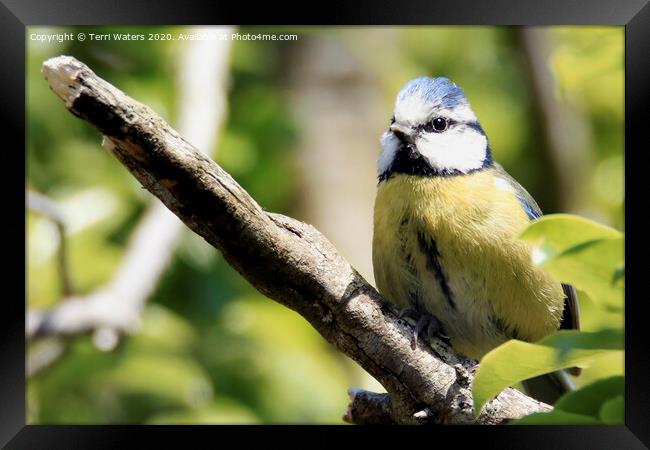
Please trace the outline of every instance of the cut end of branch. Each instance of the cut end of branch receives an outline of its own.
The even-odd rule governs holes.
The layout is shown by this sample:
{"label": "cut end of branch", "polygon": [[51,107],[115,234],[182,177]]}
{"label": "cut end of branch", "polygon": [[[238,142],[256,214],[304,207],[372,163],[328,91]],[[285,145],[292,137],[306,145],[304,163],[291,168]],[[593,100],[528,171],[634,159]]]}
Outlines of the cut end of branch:
{"label": "cut end of branch", "polygon": [[364,391],[360,388],[354,387],[352,387],[347,390],[347,394],[351,402],[353,402],[355,399],[356,395]]}
{"label": "cut end of branch", "polygon": [[64,55],[51,58],[45,61],[42,67],[42,71],[51,89],[55,93],[70,106],[77,97],[81,89],[81,85],[78,78],[83,71],[95,75],[87,66],[73,57]]}

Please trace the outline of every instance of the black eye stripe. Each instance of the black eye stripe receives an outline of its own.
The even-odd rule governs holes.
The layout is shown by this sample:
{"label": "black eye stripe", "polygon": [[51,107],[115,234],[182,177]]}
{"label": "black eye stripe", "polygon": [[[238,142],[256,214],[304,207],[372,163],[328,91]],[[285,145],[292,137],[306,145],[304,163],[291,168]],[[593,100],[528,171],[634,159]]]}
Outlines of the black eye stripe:
{"label": "black eye stripe", "polygon": [[[448,118],[444,118],[447,123],[446,130],[456,125],[464,125],[469,127],[473,129],[483,135],[487,135],[481,126],[478,121],[458,121]],[[428,132],[435,132],[432,125],[432,121],[430,121],[425,124],[419,125],[413,128],[417,133]],[[391,126],[396,120],[393,115],[390,120]]]}
{"label": "black eye stripe", "polygon": [[[458,125],[464,125],[468,127],[473,129],[483,135],[487,135],[477,120],[475,121],[457,121],[452,119],[446,118],[447,124],[447,130],[453,126]],[[428,132],[434,132],[431,121],[430,121],[425,124],[419,125],[414,129],[419,133],[423,131]]]}
{"label": "black eye stripe", "polygon": [[473,129],[479,132],[480,134],[485,135],[486,135],[485,131],[482,128],[480,124],[476,121],[471,121],[473,122],[464,122],[464,124]]}

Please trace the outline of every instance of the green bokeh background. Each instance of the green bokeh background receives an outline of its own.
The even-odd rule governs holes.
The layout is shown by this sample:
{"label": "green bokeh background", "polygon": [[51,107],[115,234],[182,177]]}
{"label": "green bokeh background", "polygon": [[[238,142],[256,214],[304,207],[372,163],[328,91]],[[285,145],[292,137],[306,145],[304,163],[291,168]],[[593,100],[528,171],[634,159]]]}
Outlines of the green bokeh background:
{"label": "green bokeh background", "polygon": [[[143,313],[142,326],[111,352],[99,352],[89,336],[74,337],[62,359],[28,381],[28,421],[32,423],[339,423],[347,402],[346,389],[352,385],[378,389],[378,385],[358,366],[323,340],[299,315],[261,296],[201,239],[185,231],[165,273]],[[239,32],[297,32],[298,43],[239,41],[233,42],[228,93],[228,117],[217,146],[216,159],[265,209],[303,218],[306,199],[301,193],[303,180],[310,175],[298,164],[301,129],[290,107],[287,91],[287,52],[305,40],[333,40],[346,47],[375,80],[389,120],[393,96],[406,81],[416,76],[444,74],[462,86],[489,137],[495,158],[532,193],[547,213],[562,205],[549,178],[546,151],[513,27],[419,27],[374,29],[373,40],[384,33],[391,43],[385,55],[367,50],[378,46],[363,39],[368,28],[249,28]],[[110,82],[152,108],[173,125],[177,100],[176,65],[184,48],[180,42],[73,42],[47,44],[28,40],[27,103],[28,107],[27,188],[46,195],[58,204],[74,226],[68,232],[70,267],[76,294],[88,293],[110,279],[122,256],[128,237],[152,198],[128,172],[99,146],[99,133],[64,110],[60,100],[50,92],[39,68],[45,59],[62,54],[74,55]],[[590,144],[586,181],[579,186],[581,203],[572,211],[623,230],[623,27],[563,27],[547,29],[550,57],[547,62],[555,81],[555,99],[585,122]],[[27,212],[27,304],[31,309],[56,306],[61,296],[55,257],[57,244],[56,230],[46,218]],[[604,313],[586,299],[582,302],[583,330],[620,325],[621,315]],[[623,361],[607,359],[586,370],[576,382],[579,386],[599,377],[623,373]],[[184,28],[94,27],[95,32],[178,32]],[[29,33],[92,31],[88,26],[68,29],[30,28]]]}

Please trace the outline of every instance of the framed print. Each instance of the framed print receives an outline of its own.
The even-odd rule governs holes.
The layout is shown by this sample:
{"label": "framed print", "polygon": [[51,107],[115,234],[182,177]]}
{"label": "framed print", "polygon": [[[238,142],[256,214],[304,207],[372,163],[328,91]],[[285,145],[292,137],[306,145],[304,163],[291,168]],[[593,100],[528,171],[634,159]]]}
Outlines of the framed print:
{"label": "framed print", "polygon": [[[10,245],[25,266],[7,261],[7,278],[13,287],[13,269],[24,274],[25,304],[8,295],[3,333],[2,444],[10,448],[115,448],[133,439],[174,444],[231,432],[236,438],[311,434],[422,436],[431,425],[452,439],[504,448],[643,448],[649,444],[647,371],[641,295],[636,292],[644,265],[635,260],[640,230],[641,163],[647,95],[650,8],[645,1],[548,3],[495,2],[323,5],[317,15],[267,6],[128,2],[4,2],[0,9],[6,164],[7,230],[24,230],[25,246]],[[11,213],[22,205],[26,215]]]}

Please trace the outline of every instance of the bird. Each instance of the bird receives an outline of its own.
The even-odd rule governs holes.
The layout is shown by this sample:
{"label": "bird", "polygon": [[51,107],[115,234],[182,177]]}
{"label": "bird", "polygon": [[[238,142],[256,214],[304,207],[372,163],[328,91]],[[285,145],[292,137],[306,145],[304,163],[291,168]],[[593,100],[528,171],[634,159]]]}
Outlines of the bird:
{"label": "bird", "polygon": [[[428,338],[435,334],[447,340],[453,349],[467,357],[479,360],[489,351],[511,339],[534,342],[560,329],[579,329],[579,305],[575,289],[554,279],[543,268],[533,264],[530,245],[516,238],[530,223],[543,215],[532,196],[494,160],[488,138],[462,89],[447,78],[423,76],[407,82],[397,94],[389,127],[381,137],[381,152],[377,161],[378,181],[374,210],[372,248],[373,270],[377,288],[386,300],[400,308],[400,317],[409,316],[417,320],[412,343],[417,345],[419,335]],[[575,386],[564,370],[525,380],[523,384],[528,394],[550,405]],[[577,376],[580,369],[572,368],[569,372]]]}

